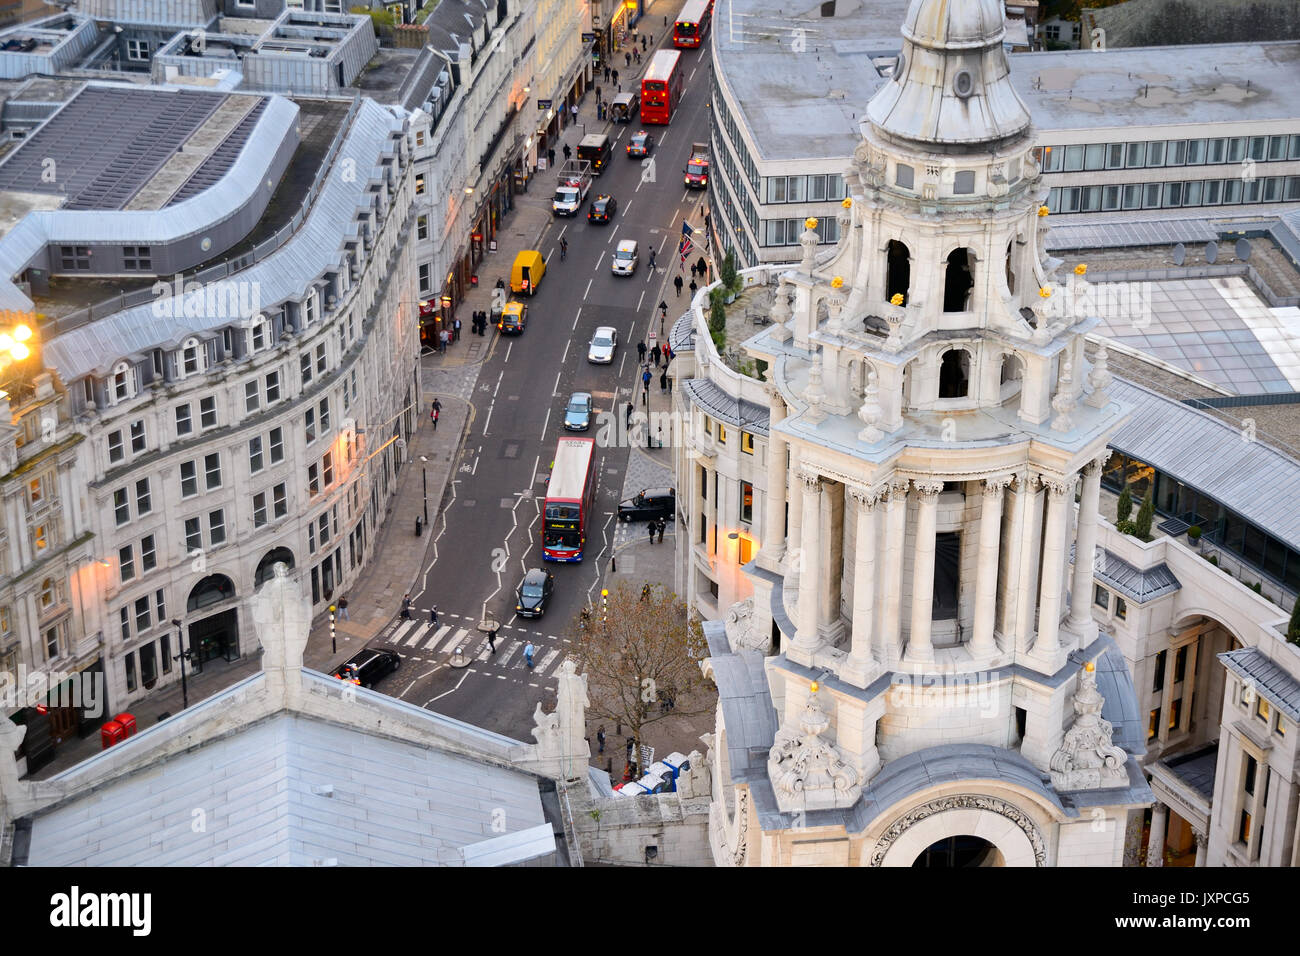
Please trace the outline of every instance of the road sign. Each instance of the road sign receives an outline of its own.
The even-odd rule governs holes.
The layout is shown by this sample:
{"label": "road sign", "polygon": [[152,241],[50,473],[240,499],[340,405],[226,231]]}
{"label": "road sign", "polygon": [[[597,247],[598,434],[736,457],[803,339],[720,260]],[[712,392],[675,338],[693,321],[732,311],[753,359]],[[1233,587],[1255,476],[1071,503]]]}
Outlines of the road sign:
{"label": "road sign", "polygon": [[539,99],[537,101],[538,109],[541,111],[549,110],[552,106],[553,100],[549,99]]}
{"label": "road sign", "polygon": [[655,747],[642,744],[639,749],[641,759],[640,766],[643,772],[654,762]]}

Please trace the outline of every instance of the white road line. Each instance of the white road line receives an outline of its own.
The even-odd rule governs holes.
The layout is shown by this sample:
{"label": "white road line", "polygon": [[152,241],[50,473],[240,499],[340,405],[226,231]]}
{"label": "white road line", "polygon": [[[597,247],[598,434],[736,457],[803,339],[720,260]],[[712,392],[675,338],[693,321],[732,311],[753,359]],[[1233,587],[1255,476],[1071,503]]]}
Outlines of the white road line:
{"label": "white road line", "polygon": [[559,371],[557,371],[557,375],[555,385],[553,389],[553,397],[559,396],[558,387],[561,376],[562,370]]}
{"label": "white road line", "polygon": [[645,290],[642,290],[641,294],[638,300],[638,303],[636,309],[637,313],[641,310],[642,304],[644,300],[645,294]]}
{"label": "white road line", "polygon": [[504,653],[502,654],[499,663],[503,668],[510,660],[517,650],[523,647],[524,642],[519,640],[512,640],[509,647],[505,649]]}
{"label": "white road line", "polygon": [[514,342],[513,337],[507,347],[507,352],[503,361],[503,364],[507,364],[509,361]]}
{"label": "white road line", "polygon": [[552,409],[548,406],[547,412],[540,438],[540,440],[545,440],[549,424],[549,420]]}
{"label": "white road line", "polygon": [[595,280],[589,280],[586,290],[583,296],[584,302],[587,299],[593,282]]}
{"label": "white road line", "polygon": [[624,207],[624,217],[628,212],[634,200],[629,200]]}
{"label": "white road line", "polygon": [[598,253],[598,254],[593,267],[593,271],[598,271],[601,265],[604,255],[603,253]]}
{"label": "white road line", "polygon": [[419,626],[411,636],[405,643],[405,646],[411,647],[417,644],[424,636],[430,625],[426,622]]}
{"label": "white road line", "polygon": [[484,425],[482,434],[484,438],[488,436],[488,427],[494,408],[494,401],[489,407],[487,414],[484,421]]}
{"label": "white road line", "polygon": [[560,654],[559,649],[552,649],[545,654],[535,665],[535,671],[539,673],[545,672],[547,668]]}
{"label": "white road line", "polygon": [[471,474],[472,476],[476,475],[477,467],[480,458],[476,457],[474,463],[473,467],[471,470]]}
{"label": "white road line", "polygon": [[566,341],[566,345],[562,362],[567,361],[567,358],[571,344],[572,340],[571,339]]}
{"label": "white road line", "polygon": [[451,629],[451,625],[442,625],[436,632],[432,638],[424,645],[423,650],[432,651],[439,640]]}
{"label": "white road line", "polygon": [[610,244],[614,242],[618,229],[621,224],[615,224],[613,230],[611,231],[609,239],[607,240],[607,244]]}
{"label": "white road line", "polygon": [[687,82],[688,86],[692,82],[696,72],[696,68],[693,68],[691,72],[688,77]]}
{"label": "white road line", "polygon": [[571,331],[576,330],[576,326],[579,320],[581,313],[580,309],[575,315],[574,323],[571,327]]}
{"label": "white road line", "polygon": [[623,374],[625,362],[628,354],[626,351],[624,351],[620,360],[620,365],[618,375],[621,378]]}
{"label": "white road line", "polygon": [[535,462],[532,474],[532,478],[530,481],[530,488],[536,483],[537,477],[537,472],[540,461],[540,455],[535,457]]}
{"label": "white road line", "polygon": [[458,690],[467,678],[469,673],[465,673],[454,687],[432,699],[426,702],[424,706],[426,708],[431,704],[444,697]]}
{"label": "white road line", "polygon": [[[462,628],[455,630],[457,631],[434,652],[439,653],[445,653],[450,651],[459,646],[459,645],[469,633],[468,628]],[[428,649],[433,650],[432,645]]]}
{"label": "white road line", "polygon": [[394,633],[389,638],[388,643],[393,644],[399,643],[403,637],[411,628],[415,627],[417,622],[413,620],[407,620],[402,622]]}

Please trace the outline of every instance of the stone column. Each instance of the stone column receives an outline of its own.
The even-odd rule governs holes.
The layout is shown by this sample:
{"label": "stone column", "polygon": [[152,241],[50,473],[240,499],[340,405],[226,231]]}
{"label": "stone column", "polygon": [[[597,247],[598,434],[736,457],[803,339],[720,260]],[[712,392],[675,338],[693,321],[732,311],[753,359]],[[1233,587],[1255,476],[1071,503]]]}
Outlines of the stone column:
{"label": "stone column", "polygon": [[703,469],[703,478],[705,490],[704,509],[705,528],[704,535],[705,555],[710,556],[717,554],[718,549],[714,527],[717,508],[718,483],[715,478],[716,472],[705,465]]}
{"label": "stone column", "polygon": [[787,485],[791,502],[789,517],[789,532],[786,546],[785,559],[786,587],[797,587],[803,565],[803,547],[802,534],[803,516],[802,499],[798,497],[797,491],[800,486],[797,475],[792,468],[791,472],[787,477]]}
{"label": "stone column", "polygon": [[880,646],[883,652],[881,658],[882,662],[898,659],[901,653],[900,631],[902,576],[904,557],[908,484],[907,479],[898,479],[889,484],[884,550],[881,556],[883,567],[881,586],[882,605],[881,610]]}
{"label": "stone column", "polygon": [[789,652],[790,659],[811,666],[812,657],[818,646],[820,555],[820,512],[822,488],[820,477],[815,471],[800,470],[797,474],[802,487],[803,529],[802,555],[803,563],[799,586],[798,621],[796,638]]}
{"label": "stone column", "polygon": [[1068,499],[1074,484],[1073,479],[1043,479],[1048,493],[1048,499],[1045,517],[1046,534],[1043,552],[1037,640],[1033,650],[1039,655],[1055,655],[1060,648],[1059,635],[1063,589],[1066,532],[1071,510]]}
{"label": "stone column", "polygon": [[[1098,525],[1097,521],[1102,468],[1107,456],[1087,462],[1082,471],[1083,481],[1079,511],[1075,553],[1075,562],[1071,593],[1071,605],[1069,624],[1073,630],[1084,631],[1092,621],[1091,611],[1094,575],[1094,555],[1096,548]],[[1091,635],[1083,633],[1085,640]]]}
{"label": "stone column", "polygon": [[1011,476],[998,476],[984,481],[980,529],[973,634],[969,650],[974,657],[992,657],[998,650],[994,637],[995,618],[1003,501],[1003,495],[1011,480]]}
{"label": "stone column", "polygon": [[785,418],[785,403],[777,391],[773,388],[769,397],[769,431],[767,471],[766,507],[763,532],[764,542],[761,551],[773,568],[777,567],[784,554],[786,542],[785,534],[787,458],[785,439],[774,428]]}
{"label": "stone column", "polygon": [[821,496],[820,551],[817,565],[822,571],[819,592],[819,632],[823,643],[838,644],[843,633],[841,614],[844,523],[846,519],[844,484],[823,479]]}
{"label": "stone column", "polygon": [[850,655],[841,667],[839,673],[840,678],[856,686],[865,688],[873,675],[874,667],[872,648],[876,581],[875,566],[876,536],[876,505],[881,499],[883,489],[868,489],[850,486],[847,493],[855,503],[857,511],[854,572],[853,613]]}
{"label": "stone column", "polygon": [[1147,847],[1147,867],[1164,867],[1163,856],[1167,816],[1167,807],[1162,803],[1158,801],[1154,803]]}
{"label": "stone column", "polygon": [[935,659],[931,637],[932,627],[934,576],[936,544],[937,500],[943,486],[941,481],[921,480],[913,483],[920,497],[918,518],[915,536],[912,589],[911,627],[905,659],[910,662],[930,662]]}
{"label": "stone column", "polygon": [[1017,477],[1017,483],[1024,498],[1024,518],[1020,525],[1021,537],[1014,545],[1020,550],[1019,577],[1014,596],[1017,603],[1016,620],[1016,644],[1018,652],[1027,650],[1035,628],[1034,624],[1038,583],[1039,544],[1042,515],[1041,479],[1038,475],[1030,473]]}
{"label": "stone column", "polygon": [[1208,835],[1193,830],[1194,841],[1196,845],[1195,860],[1194,867],[1203,867],[1207,865],[1207,857]]}

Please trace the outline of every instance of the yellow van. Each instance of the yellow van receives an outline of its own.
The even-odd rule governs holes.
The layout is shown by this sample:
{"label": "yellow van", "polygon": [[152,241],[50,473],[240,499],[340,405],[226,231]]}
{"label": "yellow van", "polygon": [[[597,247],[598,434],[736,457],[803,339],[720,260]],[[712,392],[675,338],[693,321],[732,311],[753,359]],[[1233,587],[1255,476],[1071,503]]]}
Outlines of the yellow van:
{"label": "yellow van", "polygon": [[524,250],[519,252],[512,267],[510,287],[513,292],[533,295],[545,272],[545,263],[540,252],[535,250]]}

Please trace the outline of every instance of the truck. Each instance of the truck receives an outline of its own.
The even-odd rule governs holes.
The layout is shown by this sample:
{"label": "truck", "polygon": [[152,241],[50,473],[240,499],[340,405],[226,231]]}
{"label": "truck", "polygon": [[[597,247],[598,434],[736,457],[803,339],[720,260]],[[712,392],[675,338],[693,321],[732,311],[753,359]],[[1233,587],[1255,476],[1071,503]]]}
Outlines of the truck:
{"label": "truck", "polygon": [[558,216],[576,216],[589,191],[592,180],[591,163],[583,160],[569,160],[564,163],[557,177],[557,186],[553,201],[553,213]]}
{"label": "truck", "polygon": [[684,173],[684,183],[687,188],[698,189],[707,188],[710,158],[710,148],[708,143],[700,142],[693,142],[691,155]]}

